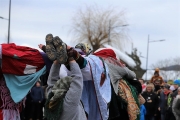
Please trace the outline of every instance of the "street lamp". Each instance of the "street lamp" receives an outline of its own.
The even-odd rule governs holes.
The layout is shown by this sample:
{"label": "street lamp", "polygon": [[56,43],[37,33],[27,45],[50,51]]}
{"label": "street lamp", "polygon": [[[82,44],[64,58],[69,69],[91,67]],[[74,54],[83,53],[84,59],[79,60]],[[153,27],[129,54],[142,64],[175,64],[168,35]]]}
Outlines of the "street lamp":
{"label": "street lamp", "polygon": [[0,19],[8,20],[10,19],[5,18],[1,16],[0,15]]}
{"label": "street lamp", "polygon": [[1,16],[0,17],[2,19],[8,20],[8,39],[7,43],[9,44],[10,40],[10,22],[11,10],[11,0],[9,0],[9,19],[5,18]]}
{"label": "street lamp", "polygon": [[109,20],[109,26],[108,39],[108,43],[110,46],[110,38],[111,28],[121,27],[125,27],[129,25],[128,24],[117,26],[111,27],[111,20]]}
{"label": "street lamp", "polygon": [[149,48],[149,43],[154,42],[161,42],[165,41],[165,39],[157,40],[150,41],[150,36],[148,35],[147,49],[147,53],[146,62],[146,81],[147,79],[147,74],[148,66],[148,62]]}

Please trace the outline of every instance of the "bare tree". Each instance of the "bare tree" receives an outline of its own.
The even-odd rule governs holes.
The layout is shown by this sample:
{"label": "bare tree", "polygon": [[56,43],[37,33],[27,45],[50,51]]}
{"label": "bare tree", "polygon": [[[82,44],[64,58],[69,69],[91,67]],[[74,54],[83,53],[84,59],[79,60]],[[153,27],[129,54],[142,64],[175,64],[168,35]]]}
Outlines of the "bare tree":
{"label": "bare tree", "polygon": [[174,64],[180,65],[180,57],[176,57],[178,58],[173,59]]}
{"label": "bare tree", "polygon": [[162,77],[166,80],[172,80],[180,78],[180,57],[179,57],[172,59],[168,59],[162,60],[152,65],[152,67],[153,69],[158,68],[160,68],[160,73]]}
{"label": "bare tree", "polygon": [[85,42],[90,43],[90,44],[93,48],[94,52],[96,50],[105,44],[107,44],[109,39],[108,38],[110,37],[110,44],[114,47],[118,48],[122,50],[122,49],[127,42],[131,40],[128,37],[127,31],[128,31],[127,27],[123,27],[123,25],[127,24],[125,18],[125,13],[124,11],[116,12],[115,9],[111,8],[105,9],[101,9],[97,6],[87,6],[84,10],[82,9],[78,10],[78,11],[75,15],[73,21],[73,33],[75,33],[76,39],[79,42]]}
{"label": "bare tree", "polygon": [[136,66],[132,68],[133,67],[129,67],[131,70],[135,72],[137,78],[142,78],[143,74],[147,71],[141,68],[141,61],[139,55],[137,53],[138,49],[137,51],[137,48],[133,48],[133,52],[132,50],[131,54],[125,53],[134,60],[136,64]]}

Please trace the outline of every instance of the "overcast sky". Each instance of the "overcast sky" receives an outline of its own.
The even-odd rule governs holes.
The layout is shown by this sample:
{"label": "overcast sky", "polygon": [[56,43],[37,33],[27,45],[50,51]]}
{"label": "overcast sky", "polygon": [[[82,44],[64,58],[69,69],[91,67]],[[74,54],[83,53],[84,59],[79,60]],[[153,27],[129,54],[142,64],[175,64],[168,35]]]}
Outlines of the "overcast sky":
{"label": "overcast sky", "polygon": [[[127,23],[128,23],[129,34],[133,43],[133,46],[136,47],[142,56],[146,57],[147,49],[147,45],[148,33],[150,36],[150,40],[157,40],[164,39],[167,41],[161,42],[149,43],[149,64],[148,68],[150,68],[152,64],[160,60],[167,59],[172,59],[179,56],[180,57],[180,6],[180,0],[88,0],[25,0],[12,0],[11,17],[11,38],[10,42],[14,42],[18,45],[28,45],[32,47],[36,48],[39,43],[45,44],[45,35],[49,33],[60,36],[64,41],[72,45],[72,42],[69,42],[73,37],[71,33],[70,34],[72,23],[72,18],[77,10],[88,5],[97,5],[103,8],[107,8],[108,6],[115,7],[117,11],[125,10],[126,14]],[[7,43],[8,26],[8,21],[6,20],[0,19],[0,43]],[[0,16],[8,19],[9,0],[0,0]],[[146,62],[146,58],[141,58],[142,62],[142,67],[145,68]]]}

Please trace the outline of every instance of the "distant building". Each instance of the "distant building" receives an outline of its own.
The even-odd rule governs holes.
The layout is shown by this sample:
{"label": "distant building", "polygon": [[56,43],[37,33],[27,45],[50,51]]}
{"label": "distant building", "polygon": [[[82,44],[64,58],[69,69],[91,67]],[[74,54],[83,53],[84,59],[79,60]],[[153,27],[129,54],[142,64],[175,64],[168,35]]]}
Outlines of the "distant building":
{"label": "distant building", "polygon": [[173,66],[163,67],[165,68],[160,68],[161,70],[168,71],[172,70],[175,71],[180,71],[180,65],[171,65]]}

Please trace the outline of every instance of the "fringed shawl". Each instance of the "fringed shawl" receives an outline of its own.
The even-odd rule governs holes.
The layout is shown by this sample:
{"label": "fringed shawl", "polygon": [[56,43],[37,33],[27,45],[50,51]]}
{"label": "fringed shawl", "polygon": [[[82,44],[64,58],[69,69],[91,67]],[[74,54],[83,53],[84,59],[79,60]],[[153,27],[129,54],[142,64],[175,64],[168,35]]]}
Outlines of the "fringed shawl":
{"label": "fringed shawl", "polygon": [[137,90],[131,85],[126,81],[122,79],[121,81],[120,79],[119,86],[119,91],[118,93],[120,97],[128,103],[127,106],[127,111],[129,116],[129,120],[139,120],[140,115],[139,102],[137,94]]}

